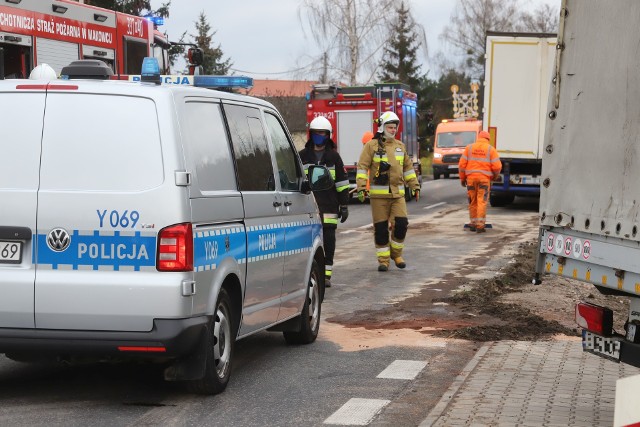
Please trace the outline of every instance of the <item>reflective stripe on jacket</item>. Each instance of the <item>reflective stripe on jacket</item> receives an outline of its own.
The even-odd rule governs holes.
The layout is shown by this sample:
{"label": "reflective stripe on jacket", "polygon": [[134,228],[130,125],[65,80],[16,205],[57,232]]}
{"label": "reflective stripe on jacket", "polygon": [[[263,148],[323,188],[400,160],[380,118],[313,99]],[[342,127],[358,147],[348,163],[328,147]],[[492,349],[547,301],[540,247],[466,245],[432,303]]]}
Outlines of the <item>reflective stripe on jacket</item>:
{"label": "reflective stripe on jacket", "polygon": [[330,212],[337,213],[340,205],[347,205],[349,201],[349,183],[347,174],[344,168],[343,162],[338,152],[333,149],[334,145],[332,141],[327,146],[323,152],[321,160],[317,160],[313,144],[309,140],[304,149],[299,154],[304,166],[305,174],[307,174],[309,165],[322,165],[328,168],[335,182],[335,186],[331,189],[327,190],[314,192],[314,195],[321,212]]}
{"label": "reflective stripe on jacket", "polygon": [[490,145],[487,139],[483,138],[478,138],[474,143],[467,145],[459,161],[459,177],[462,182],[469,176],[475,174],[490,177],[499,173],[502,167],[500,159],[496,149]]}
{"label": "reflective stripe on jacket", "polygon": [[[407,153],[404,145],[400,140],[393,139],[382,142],[384,149],[380,156],[378,153],[379,143],[378,139],[373,139],[364,145],[360,157],[358,164],[358,171],[356,177],[358,191],[367,189],[367,177],[370,182],[369,196],[373,198],[392,198],[403,197],[405,192],[405,185],[414,190],[419,189],[419,183],[411,160]],[[382,161],[389,163],[390,167],[389,174],[389,185],[377,185],[375,182],[375,177]]]}

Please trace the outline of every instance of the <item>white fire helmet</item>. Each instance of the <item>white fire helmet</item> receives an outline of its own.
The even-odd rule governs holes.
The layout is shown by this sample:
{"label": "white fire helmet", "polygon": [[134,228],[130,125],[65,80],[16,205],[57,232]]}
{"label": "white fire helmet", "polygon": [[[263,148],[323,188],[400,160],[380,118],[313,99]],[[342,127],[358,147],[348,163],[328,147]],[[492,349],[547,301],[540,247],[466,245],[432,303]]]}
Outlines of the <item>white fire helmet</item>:
{"label": "white fire helmet", "polygon": [[48,81],[57,79],[57,75],[55,71],[52,67],[45,63],[44,63],[35,67],[31,72],[28,79],[41,80],[48,80]]}
{"label": "white fire helmet", "polygon": [[312,120],[309,126],[310,131],[311,130],[318,130],[327,131],[332,134],[332,126],[328,119],[322,116],[318,116]]}
{"label": "white fire helmet", "polygon": [[383,131],[384,133],[384,126],[389,123],[394,123],[399,124],[400,120],[398,116],[394,113],[390,111],[387,111],[380,116],[379,121],[379,127],[378,132],[382,133]]}

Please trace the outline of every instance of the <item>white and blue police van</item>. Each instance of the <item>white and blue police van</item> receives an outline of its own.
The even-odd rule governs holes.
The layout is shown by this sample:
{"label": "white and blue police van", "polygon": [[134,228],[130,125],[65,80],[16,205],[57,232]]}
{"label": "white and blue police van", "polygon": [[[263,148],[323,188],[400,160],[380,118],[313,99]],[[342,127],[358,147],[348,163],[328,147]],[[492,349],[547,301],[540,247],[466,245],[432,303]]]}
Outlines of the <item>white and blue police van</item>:
{"label": "white and blue police van", "polygon": [[6,107],[0,117],[0,289],[0,352],[15,360],[28,361],[43,357],[149,358],[166,362],[165,380],[186,381],[191,391],[207,394],[222,392],[228,383],[236,340],[266,329],[282,331],[287,343],[311,343],[317,338],[324,287],[324,263],[321,222],[311,190],[331,188],[332,182],[327,168],[315,167],[307,179],[283,119],[273,105],[255,98],[207,88],[251,82],[242,77],[194,76],[194,87],[156,83],[153,61],[144,65],[143,77],[152,82],[129,82],[97,79],[111,73],[100,66],[79,61],[62,70],[67,80],[0,80],[0,103]]}

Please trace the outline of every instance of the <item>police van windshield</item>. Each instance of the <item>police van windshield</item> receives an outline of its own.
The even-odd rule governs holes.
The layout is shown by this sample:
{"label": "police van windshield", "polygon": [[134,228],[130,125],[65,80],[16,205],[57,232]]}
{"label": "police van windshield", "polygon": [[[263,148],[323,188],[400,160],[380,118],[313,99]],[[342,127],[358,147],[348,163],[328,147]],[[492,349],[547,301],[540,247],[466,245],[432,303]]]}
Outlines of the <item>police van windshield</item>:
{"label": "police van windshield", "polygon": [[476,133],[472,131],[465,131],[463,132],[447,132],[438,134],[437,141],[437,146],[441,148],[460,147],[464,147],[469,144],[475,142],[476,137]]}

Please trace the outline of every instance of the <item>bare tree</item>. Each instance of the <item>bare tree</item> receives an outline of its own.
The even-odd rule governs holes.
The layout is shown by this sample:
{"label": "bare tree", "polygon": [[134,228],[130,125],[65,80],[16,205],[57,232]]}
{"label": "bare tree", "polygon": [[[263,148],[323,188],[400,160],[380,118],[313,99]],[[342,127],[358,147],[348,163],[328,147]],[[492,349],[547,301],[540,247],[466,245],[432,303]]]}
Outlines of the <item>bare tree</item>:
{"label": "bare tree", "polygon": [[386,26],[395,9],[395,2],[391,0],[303,0],[297,14],[304,29],[304,23],[308,23],[308,28],[323,53],[321,58],[317,58],[318,66],[317,70],[325,83],[330,77],[330,72],[335,78],[347,80],[350,85],[361,83],[369,83],[378,69],[378,63],[383,47],[389,36]]}
{"label": "bare tree", "polygon": [[448,26],[447,24],[439,38],[449,43],[465,57],[465,69],[475,78],[480,78],[483,72],[486,37],[486,31],[514,31],[519,21],[519,0],[458,0]]}
{"label": "bare tree", "polygon": [[559,17],[559,11],[557,7],[551,6],[548,4],[541,4],[531,12],[525,12],[521,15],[519,26],[521,30],[526,32],[549,33],[553,33],[557,32]]}

